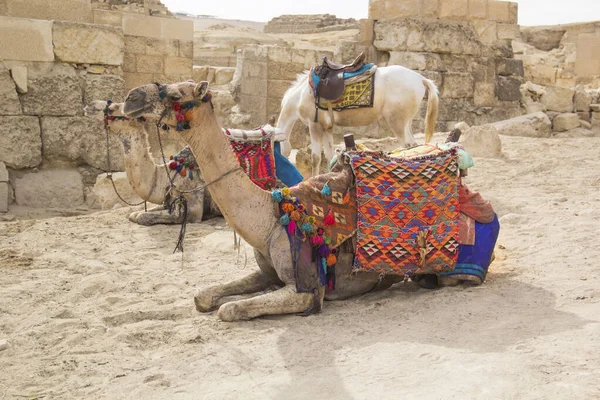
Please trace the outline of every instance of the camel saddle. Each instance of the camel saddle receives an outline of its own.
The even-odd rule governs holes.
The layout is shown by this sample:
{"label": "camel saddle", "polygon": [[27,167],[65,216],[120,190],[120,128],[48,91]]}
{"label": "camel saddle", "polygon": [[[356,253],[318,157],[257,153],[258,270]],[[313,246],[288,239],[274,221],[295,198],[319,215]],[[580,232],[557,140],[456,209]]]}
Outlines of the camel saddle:
{"label": "camel saddle", "polygon": [[333,62],[324,57],[322,65],[314,68],[314,72],[320,78],[318,84],[315,89],[316,98],[322,98],[326,100],[336,100],[344,93],[345,85],[345,74],[355,73],[356,75],[365,65],[364,61],[366,57],[364,53],[361,53],[352,63],[344,65]]}

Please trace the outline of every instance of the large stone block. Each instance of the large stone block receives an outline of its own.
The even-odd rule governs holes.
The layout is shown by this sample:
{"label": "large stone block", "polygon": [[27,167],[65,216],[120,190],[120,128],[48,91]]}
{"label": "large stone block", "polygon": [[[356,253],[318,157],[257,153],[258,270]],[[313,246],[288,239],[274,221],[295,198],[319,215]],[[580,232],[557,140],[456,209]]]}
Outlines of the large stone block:
{"label": "large stone block", "polygon": [[279,99],[281,99],[290,86],[292,82],[288,81],[272,80],[268,82],[267,88],[268,92],[268,97],[273,97]]}
{"label": "large stone block", "polygon": [[369,20],[379,20],[385,18],[386,0],[369,0],[369,4],[368,15]]}
{"label": "large stone block", "polygon": [[375,23],[375,38],[374,45],[378,50],[387,51],[409,51],[443,53],[479,55],[481,50],[479,39],[471,26],[456,22],[407,19],[391,21],[379,21]]}
{"label": "large stone block", "polygon": [[592,100],[592,96],[584,90],[580,90],[575,91],[574,100],[574,105],[575,111],[584,112],[589,112]]}
{"label": "large stone block", "polygon": [[82,90],[79,79],[72,69],[62,68],[57,68],[49,72],[34,75],[30,73],[28,84],[28,92],[20,96],[24,114],[28,115],[49,116],[73,116],[82,114]]}
{"label": "large stone block", "polygon": [[493,123],[491,125],[495,127],[500,135],[515,136],[534,137],[538,138],[551,136],[551,121],[545,113],[541,112],[536,112],[538,113],[529,114],[506,120]]}
{"label": "large stone block", "polygon": [[558,115],[554,118],[553,125],[553,130],[556,132],[564,132],[569,130],[574,129],[580,126],[579,116],[575,113],[564,113]]}
{"label": "large stone block", "polygon": [[13,80],[16,86],[17,92],[22,94],[27,93],[28,89],[27,83],[28,75],[28,71],[27,67],[21,65],[17,65],[12,67],[10,71]]}
{"label": "large stone block", "polygon": [[22,115],[21,103],[20,103],[15,84],[8,71],[3,71],[5,72],[0,72],[0,115]]}
{"label": "large stone block", "polygon": [[[144,37],[125,35],[124,39],[125,51],[126,54],[147,54],[147,47],[149,42],[151,41]],[[156,40],[157,43],[161,43],[161,41]],[[163,53],[159,54],[164,56],[164,53]]]}
{"label": "large stone block", "polygon": [[521,84],[521,80],[511,77],[499,76],[496,85],[496,96],[499,100],[504,101],[519,101],[521,96],[520,88]]}
{"label": "large stone block", "polygon": [[600,112],[592,112],[591,122],[592,128],[600,128]]}
{"label": "large stone block", "polygon": [[213,83],[216,85],[221,85],[229,83],[232,81],[234,74],[236,69],[231,67],[218,67],[220,68],[216,68],[215,75]]}
{"label": "large stone block", "polygon": [[402,1],[386,1],[385,10],[385,18],[390,19],[410,17],[419,17],[421,13],[421,0],[404,0]]}
{"label": "large stone block", "polygon": [[[62,118],[52,117],[45,117],[41,119],[42,133],[42,140],[44,151],[44,158],[48,164],[54,167],[71,167],[86,164],[99,169],[108,170],[107,160],[106,133],[102,122],[89,117],[66,117]],[[122,146],[116,137],[110,135],[110,158],[111,162],[110,169],[115,170],[123,170]]]}
{"label": "large stone block", "polygon": [[40,130],[39,119],[35,117],[2,116],[0,119],[0,161],[4,162],[8,167],[16,169],[30,168],[38,166],[42,160],[42,144]]}
{"label": "large stone block", "polygon": [[85,77],[84,102],[87,105],[96,100],[111,100],[115,102],[122,102],[125,98],[125,84],[123,78],[115,75],[88,75]]}
{"label": "large stone block", "polygon": [[137,55],[136,60],[137,72],[144,73],[148,73],[159,74],[163,73],[164,69],[163,61],[162,57],[151,55]]}
{"label": "large stone block", "polygon": [[488,19],[493,21],[509,23],[512,20],[509,2],[496,0],[488,0]]}
{"label": "large stone block", "polygon": [[9,16],[42,20],[72,21],[83,22],[93,22],[93,17],[91,4],[89,0],[5,0],[7,5],[7,11]]}
{"label": "large stone block", "polygon": [[483,20],[487,19],[487,4],[488,0],[468,0],[468,15],[469,19],[479,19]]}
{"label": "large stone block", "polygon": [[0,17],[0,60],[36,61],[43,62],[54,61],[54,56],[52,37],[52,21],[43,21],[4,17]]}
{"label": "large stone block", "polygon": [[[171,57],[180,57],[180,40],[169,39],[145,38],[146,46],[144,54],[151,56],[158,56],[155,58],[159,59],[166,56]],[[188,57],[189,59],[193,58],[193,54]]]}
{"label": "large stone block", "polygon": [[[115,205],[119,204],[123,206],[127,206],[117,195],[113,186],[113,183],[108,179],[106,174],[100,174],[97,178],[96,182],[93,188],[93,193],[97,201],[102,209],[112,209]],[[143,201],[135,192],[129,181],[125,172],[120,172],[112,175],[112,179],[120,196],[131,204],[137,204]]]}
{"label": "large stone block", "polygon": [[474,103],[476,106],[487,107],[491,107],[495,105],[496,96],[495,95],[495,84],[488,83],[476,81],[475,83],[474,96]]}
{"label": "large stone block", "polygon": [[153,83],[153,74],[147,73],[124,73],[125,89],[129,90],[133,88],[147,84]]}
{"label": "large stone block", "polygon": [[138,36],[154,38],[184,40],[189,41],[193,40],[193,21],[177,19],[153,17],[139,14],[123,14],[123,30],[126,35]]}
{"label": "large stone block", "polygon": [[268,97],[268,84],[267,80],[257,79],[251,79],[249,78],[242,81],[241,88],[241,94],[247,94],[253,96]]}
{"label": "large stone block", "polygon": [[401,65],[414,70],[419,70],[421,71],[426,70],[435,71],[444,70],[444,63],[441,58],[440,55],[432,53],[410,52],[400,52],[392,51],[390,54],[390,58],[387,65]]}
{"label": "large stone block", "polygon": [[468,73],[448,72],[443,75],[443,86],[441,94],[442,98],[466,98],[473,97],[474,89],[474,80],[472,75]]}
{"label": "large stone block", "polygon": [[469,14],[469,0],[442,0],[439,9],[439,17],[442,19],[465,19]]}
{"label": "large stone block", "polygon": [[114,26],[118,27],[122,27],[122,23],[123,13],[117,11],[101,10],[98,9],[93,11],[93,20],[94,24],[101,24]]}
{"label": "large stone block", "polygon": [[577,52],[575,68],[575,74],[579,76],[588,77],[596,76],[600,75],[600,31],[598,31],[594,34],[580,34],[577,41]]}
{"label": "large stone block", "polygon": [[193,67],[192,63],[192,59],[176,57],[166,57],[164,65],[164,74],[176,74],[188,76],[190,80],[191,79]]}
{"label": "large stone block", "polygon": [[497,38],[501,40],[506,39],[512,40],[517,39],[520,35],[520,30],[518,25],[515,24],[499,23],[497,25]]}
{"label": "large stone block", "polygon": [[549,111],[566,112],[572,112],[574,107],[573,100],[575,94],[574,89],[556,86],[547,86],[544,94],[542,95],[540,100],[542,104],[544,104]]}
{"label": "large stone block", "polygon": [[97,64],[116,65],[121,65],[123,61],[124,41],[124,37],[120,28],[103,25],[84,24],[67,22],[54,22],[53,33],[54,51],[57,59],[65,62]]}
{"label": "large stone block", "polygon": [[81,174],[76,169],[43,169],[36,173],[28,173],[15,180],[15,196],[17,204],[21,206],[37,207],[42,208],[71,208],[84,204],[84,187]]}
{"label": "large stone block", "polygon": [[523,61],[521,60],[505,58],[501,58],[496,60],[496,70],[498,75],[507,76],[524,76],[524,72]]}
{"label": "large stone block", "polygon": [[502,148],[501,141],[499,137],[498,131],[493,125],[484,125],[480,126],[475,126],[468,129],[460,136],[460,141],[471,156],[475,157],[498,158],[502,157]]}
{"label": "large stone block", "polygon": [[493,21],[483,20],[476,20],[470,22],[482,43],[489,45],[495,43],[497,40],[497,22]]}
{"label": "large stone block", "polygon": [[260,78],[265,76],[269,79],[284,80],[295,80],[299,74],[303,72],[305,69],[303,64],[269,62],[267,69],[267,63],[259,63],[255,62],[253,63],[244,63],[242,75],[245,77],[253,77]]}

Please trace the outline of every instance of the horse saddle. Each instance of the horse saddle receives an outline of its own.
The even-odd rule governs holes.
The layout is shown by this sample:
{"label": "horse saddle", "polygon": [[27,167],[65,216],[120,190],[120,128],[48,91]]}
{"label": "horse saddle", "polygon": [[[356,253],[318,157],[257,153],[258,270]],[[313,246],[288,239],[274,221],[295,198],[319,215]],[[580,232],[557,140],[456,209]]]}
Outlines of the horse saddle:
{"label": "horse saddle", "polygon": [[345,87],[345,74],[356,73],[360,71],[364,66],[365,54],[361,53],[351,64],[339,64],[331,61],[324,57],[322,65],[315,68],[314,72],[320,79],[315,91],[316,97],[328,100],[336,100],[344,93]]}

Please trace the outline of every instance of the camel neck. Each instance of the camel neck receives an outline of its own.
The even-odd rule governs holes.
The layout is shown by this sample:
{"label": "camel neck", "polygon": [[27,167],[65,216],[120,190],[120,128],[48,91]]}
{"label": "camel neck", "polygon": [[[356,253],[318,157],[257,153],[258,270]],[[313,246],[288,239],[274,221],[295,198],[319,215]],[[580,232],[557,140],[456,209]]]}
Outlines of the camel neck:
{"label": "camel neck", "polygon": [[206,102],[196,107],[193,111],[193,119],[190,124],[191,129],[180,132],[182,137],[189,145],[195,156],[206,183],[209,184],[208,189],[213,199],[219,207],[228,223],[244,240],[257,249],[266,249],[272,231],[278,223],[273,202],[270,193],[255,185],[241,169],[229,143],[229,139],[224,135],[212,109],[210,102]]}

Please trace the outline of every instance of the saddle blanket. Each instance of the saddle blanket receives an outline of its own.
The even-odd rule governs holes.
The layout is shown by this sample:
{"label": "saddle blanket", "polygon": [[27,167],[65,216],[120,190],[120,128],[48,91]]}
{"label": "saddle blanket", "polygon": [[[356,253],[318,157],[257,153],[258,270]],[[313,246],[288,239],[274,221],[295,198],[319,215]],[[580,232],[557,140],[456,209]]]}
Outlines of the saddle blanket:
{"label": "saddle blanket", "polygon": [[[373,107],[374,93],[374,78],[377,67],[373,64],[367,64],[357,71],[349,73],[344,73],[345,86],[344,91],[339,98],[331,102],[332,111],[341,111],[345,109],[361,108],[366,107]],[[309,75],[309,84],[313,90],[316,98],[318,98],[316,91],[320,81],[320,77],[315,72],[313,67]],[[316,106],[323,110],[328,110],[329,104],[329,100],[320,99]]]}
{"label": "saddle blanket", "polygon": [[355,177],[358,214],[356,252],[353,270],[404,276],[419,273],[437,273],[454,270],[457,261],[459,241],[458,158],[455,148],[425,156],[410,158],[392,158],[379,153],[357,151],[348,153]]}

